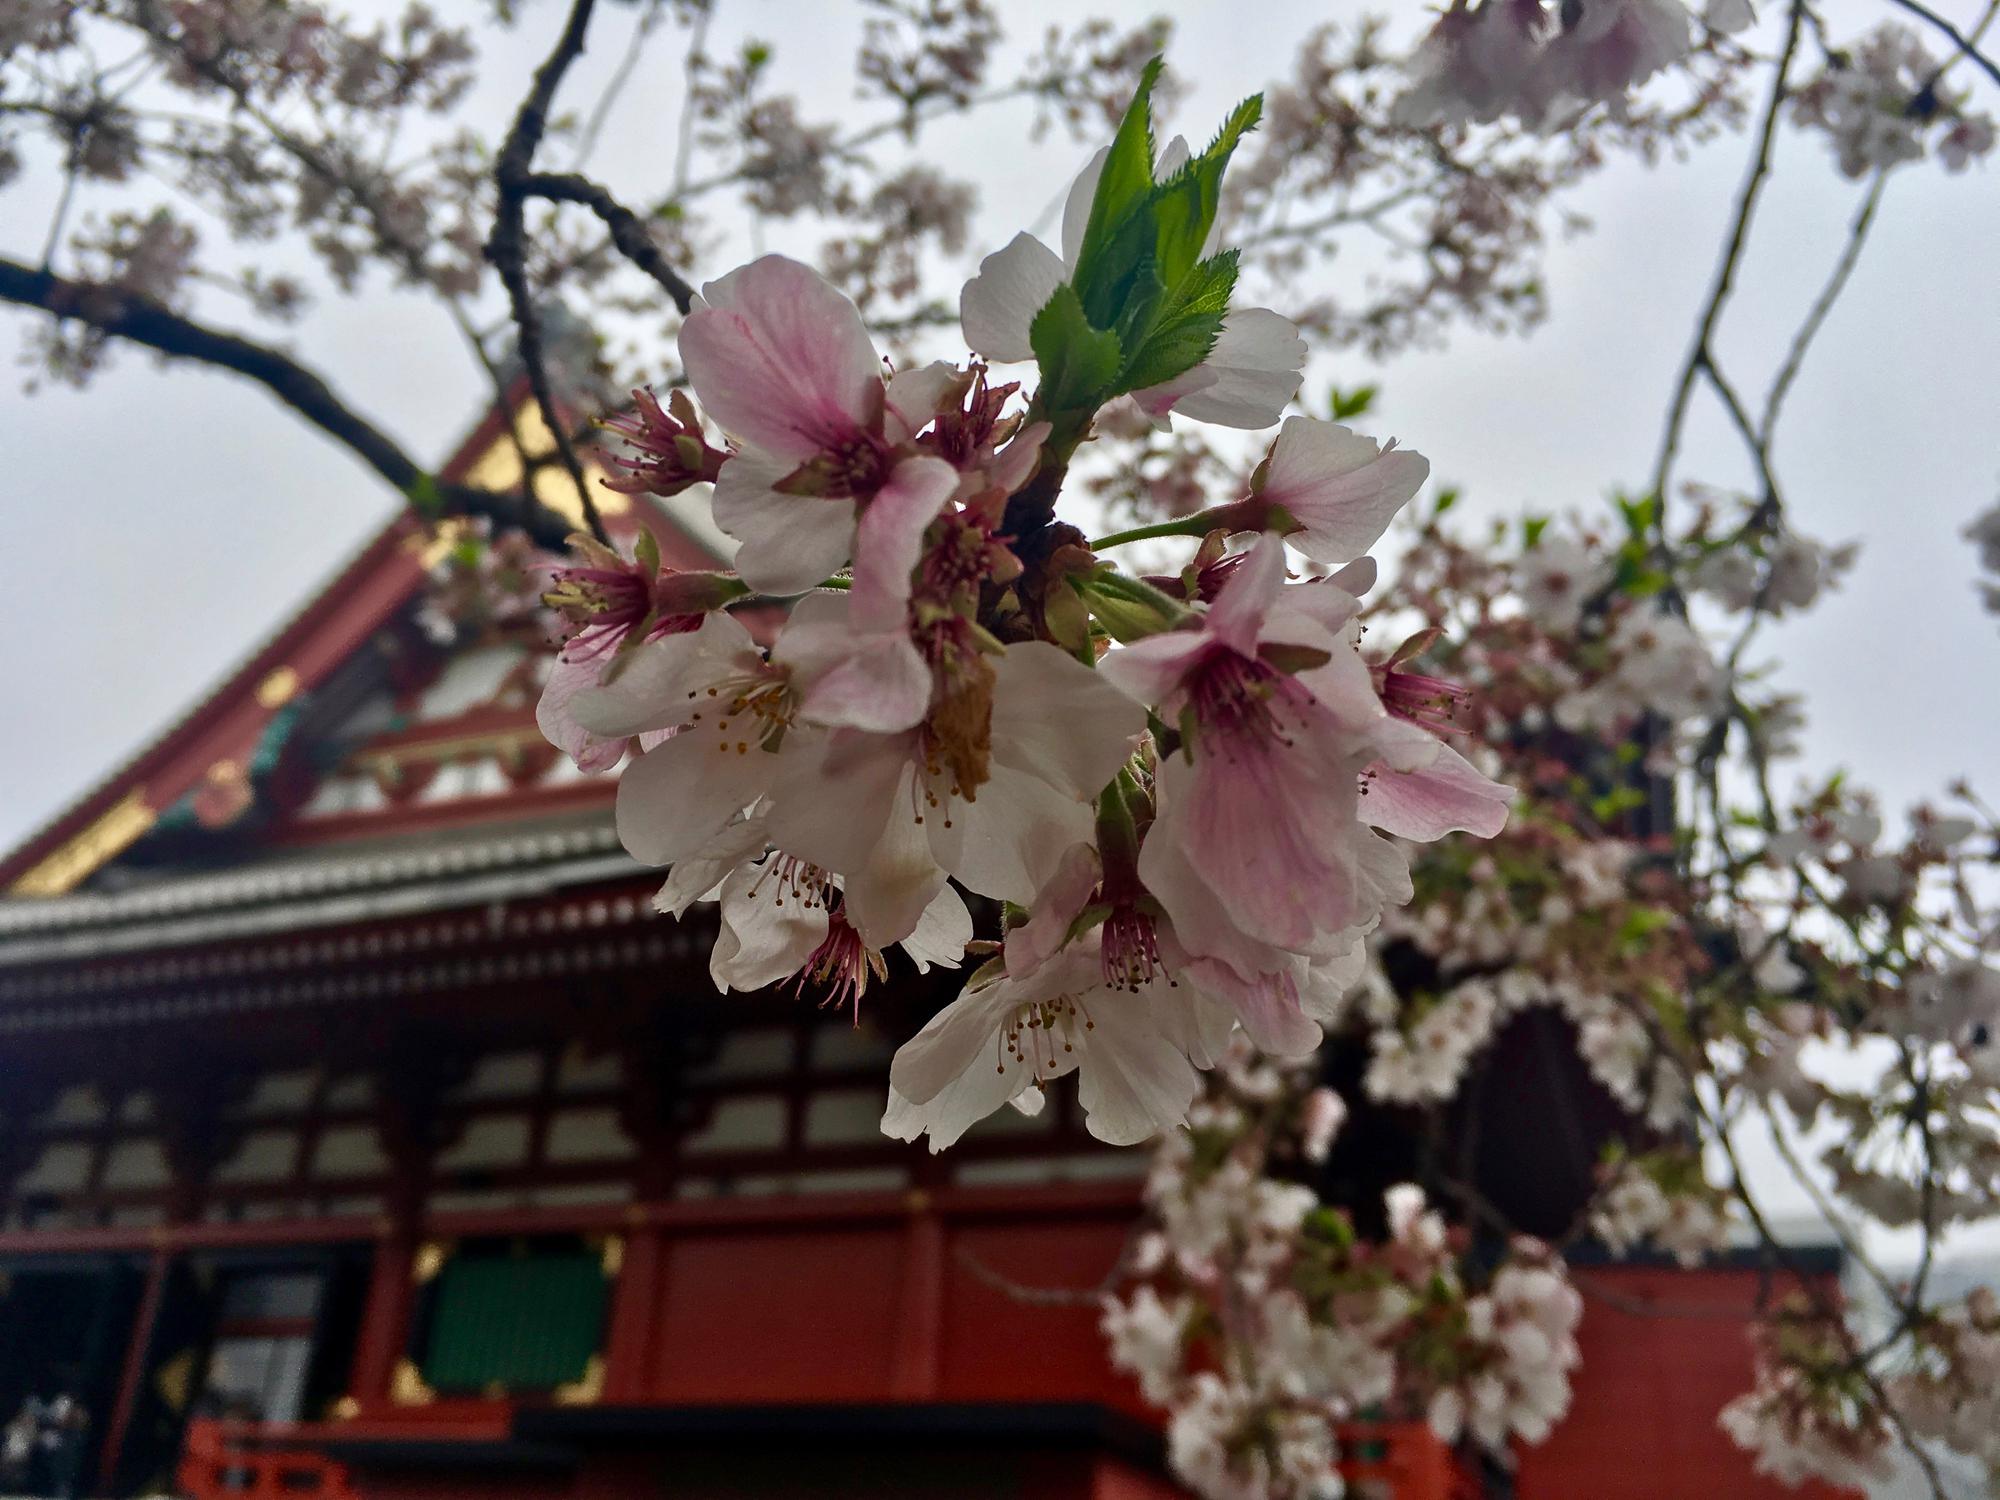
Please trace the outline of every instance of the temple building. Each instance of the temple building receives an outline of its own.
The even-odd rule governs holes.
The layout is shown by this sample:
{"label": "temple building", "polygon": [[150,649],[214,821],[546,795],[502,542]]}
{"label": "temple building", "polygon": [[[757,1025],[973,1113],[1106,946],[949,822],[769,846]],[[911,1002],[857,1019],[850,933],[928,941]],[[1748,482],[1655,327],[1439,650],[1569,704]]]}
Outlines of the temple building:
{"label": "temple building", "polygon": [[[0,866],[0,1423],[29,1399],[69,1395],[84,1409],[85,1494],[402,1496],[1140,1500],[1181,1495],[1163,1464],[1157,1418],[1105,1361],[1094,1302],[1137,1220],[1147,1153],[1096,1144],[1066,1091],[1034,1118],[1006,1110],[938,1157],[879,1134],[888,1057],[948,992],[904,968],[853,1017],[786,995],[718,996],[705,972],[713,917],[701,907],[679,922],[652,910],[659,876],[622,852],[611,821],[615,777],[583,778],[535,729],[541,643],[458,616],[439,581],[459,536],[402,515],[389,524],[205,699]],[[1592,1267],[1576,1411],[1547,1447],[1523,1456],[1516,1493],[1553,1500],[1773,1495],[1715,1428],[1715,1410],[1746,1383],[1754,1268]],[[1354,1462],[1355,1493],[1423,1500],[1476,1490],[1421,1433],[1402,1432]],[[710,565],[717,540],[698,515],[608,494],[613,529],[651,528],[669,562]],[[497,415],[473,433],[445,475],[504,488],[520,478],[516,446]]]}

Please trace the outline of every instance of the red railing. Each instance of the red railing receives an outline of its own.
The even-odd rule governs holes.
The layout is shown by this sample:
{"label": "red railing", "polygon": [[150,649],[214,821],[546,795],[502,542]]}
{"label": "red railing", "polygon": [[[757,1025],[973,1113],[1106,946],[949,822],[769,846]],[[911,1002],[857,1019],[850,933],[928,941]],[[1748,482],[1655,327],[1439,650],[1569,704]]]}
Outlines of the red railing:
{"label": "red railing", "polygon": [[177,1476],[179,1487],[186,1500],[295,1500],[299,1497],[314,1497],[318,1500],[358,1500],[343,1465],[307,1448],[286,1446],[282,1439],[260,1433],[253,1424],[197,1417],[189,1423]]}

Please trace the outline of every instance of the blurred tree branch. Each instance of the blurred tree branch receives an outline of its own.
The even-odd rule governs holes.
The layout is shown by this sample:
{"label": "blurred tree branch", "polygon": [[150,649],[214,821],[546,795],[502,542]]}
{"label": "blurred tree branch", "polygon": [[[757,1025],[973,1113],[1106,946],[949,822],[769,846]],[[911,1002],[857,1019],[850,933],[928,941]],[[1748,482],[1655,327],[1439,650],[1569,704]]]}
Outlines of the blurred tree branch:
{"label": "blurred tree branch", "polygon": [[440,484],[394,441],[348,405],[321,376],[275,348],[194,321],[145,296],[111,285],[73,280],[0,257],[0,301],[86,324],[106,335],[149,348],[164,355],[228,370],[261,384],[280,401],[346,447],[421,510],[444,514],[488,517],[501,526],[518,527],[544,546],[560,547],[572,526],[524,492],[517,496],[465,486]]}

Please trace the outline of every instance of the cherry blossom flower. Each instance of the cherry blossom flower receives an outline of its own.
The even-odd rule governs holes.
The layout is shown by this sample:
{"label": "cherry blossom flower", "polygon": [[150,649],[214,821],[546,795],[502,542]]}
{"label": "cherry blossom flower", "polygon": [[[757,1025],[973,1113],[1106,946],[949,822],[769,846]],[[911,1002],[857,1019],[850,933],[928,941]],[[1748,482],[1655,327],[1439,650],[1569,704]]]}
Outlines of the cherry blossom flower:
{"label": "cherry blossom flower", "polygon": [[1680,0],[1583,0],[1575,20],[1549,41],[1542,65],[1552,75],[1548,90],[1558,98],[1572,98],[1585,103],[1609,102],[1622,107],[1628,92],[1685,55],[1693,44],[1694,20]]}
{"label": "cherry blossom flower", "polygon": [[1200,1080],[1190,1044],[1203,1067],[1212,1063],[1230,1024],[1226,1014],[1202,1014],[1203,1003],[1193,991],[1162,978],[1134,989],[1106,985],[1096,942],[1083,940],[1018,979],[1003,972],[974,977],[961,994],[896,1054],[890,1072],[891,1094],[882,1129],[900,1140],[928,1134],[933,1152],[947,1147],[974,1124],[1019,1095],[1076,1070],[1079,1096],[1091,1134],[1113,1144],[1133,1144],[1183,1123]]}
{"label": "cherry blossom flower", "polygon": [[642,533],[635,557],[628,558],[586,536],[571,539],[579,560],[556,568],[545,601],[567,619],[574,629],[551,666],[537,708],[537,722],[547,740],[570,755],[581,771],[598,772],[614,766],[626,750],[629,736],[594,734],[575,717],[576,696],[597,686],[629,647],[699,628],[708,611],[719,608],[733,593],[729,581],[712,574],[663,572],[651,533]]}
{"label": "cherry blossom flower", "polygon": [[1336,566],[1363,558],[1428,477],[1430,465],[1421,455],[1378,442],[1336,423],[1303,416],[1288,417],[1252,482],[1252,496],[1224,510],[1217,522],[1246,530],[1276,529],[1298,550],[1315,561]]}
{"label": "cherry blossom flower", "polygon": [[943,482],[939,468],[900,450],[933,416],[941,382],[934,368],[906,372],[885,384],[879,356],[853,303],[807,266],[771,254],[704,286],[701,305],[683,322],[678,346],[690,383],[707,414],[743,445],[720,466],[713,500],[716,523],[742,544],[735,563],[749,585],[775,594],[796,594],[819,583],[849,562],[859,513],[887,487],[926,492]]}
{"label": "cherry blossom flower", "polygon": [[1453,4],[1426,35],[1407,64],[1412,83],[1395,104],[1392,118],[1408,126],[1447,125],[1493,121],[1511,113],[1531,121],[1540,119],[1549,103],[1537,64],[1555,21],[1540,0],[1486,0],[1475,6]]}
{"label": "cherry blossom flower", "polygon": [[1439,743],[1421,728],[1393,719],[1382,707],[1357,656],[1340,632],[1358,606],[1352,596],[1325,582],[1285,590],[1282,544],[1263,537],[1195,628],[1158,635],[1108,655],[1101,668],[1107,677],[1185,727],[1182,748],[1158,767],[1158,814],[1139,856],[1139,874],[1194,955],[1241,961],[1244,939],[1297,953],[1326,950],[1330,938],[1371,924],[1400,875],[1392,852],[1379,852],[1359,817],[1359,773],[1377,759],[1411,768],[1435,757]]}
{"label": "cherry blossom flower", "polygon": [[1032,900],[1067,848],[1089,834],[1096,795],[1130,754],[1132,741],[1144,726],[1144,711],[1098,674],[1045,642],[1025,642],[1009,647],[930,712],[923,724],[896,734],[836,728],[794,759],[773,793],[768,818],[774,842],[845,877],[849,916],[878,948],[903,937],[949,875],[981,894],[1025,904]]}
{"label": "cherry blossom flower", "polygon": [[741,622],[723,613],[710,613],[694,631],[667,635],[627,654],[599,685],[576,694],[569,704],[574,718],[590,733],[614,738],[671,730],[622,773],[616,798],[620,840],[638,859],[664,865],[703,848],[771,787],[783,759],[796,753],[803,735],[794,728],[799,694],[788,670],[765,657]]}
{"label": "cherry blossom flower", "polygon": [[1534,547],[1524,553],[1518,564],[1521,596],[1530,614],[1545,627],[1555,632],[1574,628],[1586,601],[1610,575],[1608,563],[1581,543],[1570,538],[1543,536]]}
{"label": "cherry blossom flower", "polygon": [[[723,880],[715,894],[719,904],[720,927],[709,968],[717,989],[751,991],[787,981],[802,989],[810,984],[821,993],[824,1003],[857,1008],[870,983],[887,977],[881,952],[868,946],[846,919],[838,880],[775,850],[759,862],[740,867]],[[923,973],[932,966],[958,967],[973,931],[970,915],[958,894],[948,885],[941,888],[900,945]]]}

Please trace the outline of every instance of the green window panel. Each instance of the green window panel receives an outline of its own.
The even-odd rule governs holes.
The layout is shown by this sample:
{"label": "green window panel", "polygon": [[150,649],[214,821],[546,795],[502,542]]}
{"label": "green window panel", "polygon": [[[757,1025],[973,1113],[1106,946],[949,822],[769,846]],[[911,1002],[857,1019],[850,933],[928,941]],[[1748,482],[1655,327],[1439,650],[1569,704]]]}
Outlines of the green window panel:
{"label": "green window panel", "polygon": [[419,1368],[425,1383],[439,1392],[480,1392],[497,1386],[509,1392],[548,1391],[581,1380],[600,1345],[610,1290],[599,1256],[585,1250],[538,1253],[458,1256],[445,1263],[432,1287],[428,1335]]}

